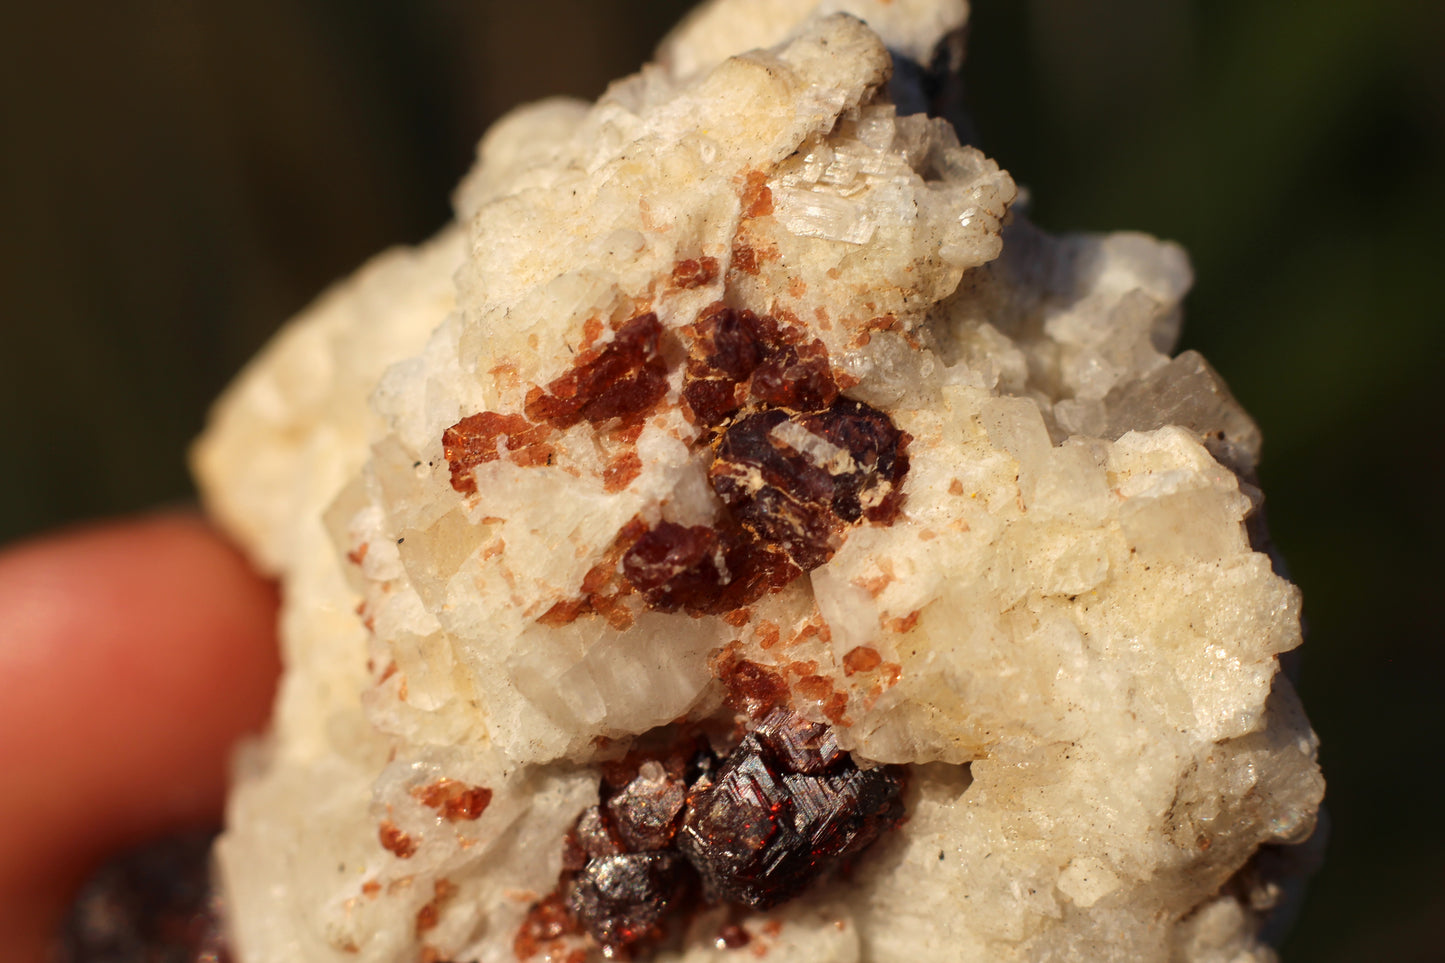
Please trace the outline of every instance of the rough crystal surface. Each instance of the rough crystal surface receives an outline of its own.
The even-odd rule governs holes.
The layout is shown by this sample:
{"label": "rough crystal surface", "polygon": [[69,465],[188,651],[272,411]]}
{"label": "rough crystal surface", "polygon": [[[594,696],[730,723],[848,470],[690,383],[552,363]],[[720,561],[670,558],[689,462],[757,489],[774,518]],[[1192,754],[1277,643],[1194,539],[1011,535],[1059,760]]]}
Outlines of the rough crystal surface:
{"label": "rough crystal surface", "polygon": [[[270,734],[241,753],[218,861],[233,951],[240,963],[587,958],[614,934],[657,928],[690,846],[711,900],[650,951],[689,962],[769,953],[790,961],[1272,960],[1254,934],[1280,889],[1265,858],[1310,837],[1322,791],[1313,735],[1277,658],[1300,643],[1298,593],[1251,544],[1260,434],[1201,356],[1172,353],[1191,270],[1178,247],[1137,234],[1048,236],[1019,214],[1009,174],[920,109],[959,55],[963,0],[713,0],[664,41],[656,64],[612,86],[595,105],[555,99],[515,111],[489,132],[456,199],[457,223],[423,248],[384,254],[293,322],[222,398],[194,459],[209,509],[286,589],[281,629],[287,667]],[[778,901],[722,884],[724,862],[746,863],[746,831],[715,831],[783,782],[797,815],[782,828],[848,864]],[[666,753],[701,730],[726,762],[702,775]],[[834,801],[872,797],[887,831],[828,822]],[[773,732],[763,721],[781,707],[805,721]],[[654,764],[607,776],[646,745]]]}
{"label": "rough crystal surface", "polygon": [[701,874],[706,898],[765,909],[792,898],[847,857],[861,852],[901,819],[900,780],[894,769],[860,770],[836,745],[827,726],[803,724],[812,731],[800,735],[787,710],[775,710],[757,732],[744,738],[704,789],[694,794],[680,828],[679,847]]}

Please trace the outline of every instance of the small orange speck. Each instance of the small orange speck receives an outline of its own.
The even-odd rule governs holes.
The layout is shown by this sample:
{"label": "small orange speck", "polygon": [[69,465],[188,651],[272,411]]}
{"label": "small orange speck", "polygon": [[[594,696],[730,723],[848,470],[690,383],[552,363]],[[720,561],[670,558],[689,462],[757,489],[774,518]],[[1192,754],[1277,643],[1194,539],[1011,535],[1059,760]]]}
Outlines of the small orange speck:
{"label": "small orange speck", "polygon": [[799,679],[794,686],[796,693],[806,699],[822,702],[830,697],[833,693],[833,687],[831,681],[825,677],[818,675],[810,675]]}
{"label": "small orange speck", "polygon": [[449,821],[476,820],[485,812],[493,797],[493,791],[486,787],[470,786],[454,780],[444,778],[434,783],[412,788],[411,793],[421,804],[433,809]]}
{"label": "small orange speck", "polygon": [[381,822],[379,829],[379,839],[382,847],[402,859],[410,858],[416,852],[417,844],[409,835],[402,831],[389,820]]}
{"label": "small orange speck", "polygon": [[914,611],[903,617],[895,618],[888,620],[887,625],[888,629],[898,634],[905,634],[914,628],[920,616],[920,611]]}
{"label": "small orange speck", "polygon": [[850,676],[856,673],[869,671],[878,667],[882,661],[880,654],[874,648],[859,645],[844,655],[843,662],[846,675]]}

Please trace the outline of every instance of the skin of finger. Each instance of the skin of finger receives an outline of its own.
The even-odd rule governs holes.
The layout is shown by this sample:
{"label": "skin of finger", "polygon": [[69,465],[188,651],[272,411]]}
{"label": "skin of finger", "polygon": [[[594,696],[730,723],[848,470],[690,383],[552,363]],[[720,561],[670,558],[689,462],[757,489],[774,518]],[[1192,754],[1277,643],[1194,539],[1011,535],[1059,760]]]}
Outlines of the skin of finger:
{"label": "skin of finger", "polygon": [[6,959],[38,960],[75,888],[106,854],[173,829],[215,821],[222,805],[229,751],[237,738],[264,725],[279,671],[274,632],[276,595],[217,534],[196,516],[169,514],[77,530],[32,541],[0,552],[0,756],[5,788],[0,793],[0,943],[7,947]]}

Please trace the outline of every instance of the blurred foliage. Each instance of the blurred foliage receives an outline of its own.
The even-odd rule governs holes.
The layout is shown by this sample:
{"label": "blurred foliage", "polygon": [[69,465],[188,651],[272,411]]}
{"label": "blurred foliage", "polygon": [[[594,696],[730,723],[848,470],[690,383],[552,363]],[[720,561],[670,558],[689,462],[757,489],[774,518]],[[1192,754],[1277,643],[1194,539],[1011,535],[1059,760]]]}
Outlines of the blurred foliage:
{"label": "blurred foliage", "polygon": [[[1301,689],[1321,736],[1334,825],[1331,849],[1283,956],[1288,961],[1437,960],[1445,840],[1434,819],[1442,787],[1441,624],[1435,599],[1445,536],[1437,374],[1445,331],[1436,285],[1445,259],[1445,4],[1399,0],[1095,0],[976,0],[967,77],[980,143],[1031,189],[1033,218],[1050,229],[1139,229],[1181,241],[1198,269],[1184,340],[1211,358],[1263,426],[1267,442],[1263,474],[1275,536],[1305,591],[1310,632]],[[78,519],[189,497],[183,454],[210,400],[283,318],[379,248],[422,240],[448,217],[447,194],[469,164],[477,135],[508,105],[556,92],[594,97],[611,78],[634,69],[687,4],[677,0],[410,0],[253,0],[243,5],[181,0],[55,0],[0,12],[0,291],[3,295],[0,401],[6,416],[0,482],[0,540]]]}

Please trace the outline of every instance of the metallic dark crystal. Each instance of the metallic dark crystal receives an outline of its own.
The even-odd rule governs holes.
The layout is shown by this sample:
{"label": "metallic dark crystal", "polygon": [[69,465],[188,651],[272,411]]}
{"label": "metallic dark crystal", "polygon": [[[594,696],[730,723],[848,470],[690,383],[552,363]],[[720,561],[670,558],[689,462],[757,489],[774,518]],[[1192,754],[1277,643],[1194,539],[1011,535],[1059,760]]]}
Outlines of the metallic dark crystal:
{"label": "metallic dark crystal", "polygon": [[676,831],[676,824],[685,802],[686,786],[680,781],[668,777],[660,765],[643,766],[643,771],[622,790],[607,801],[606,808],[624,844],[632,852],[661,850],[671,845]]}
{"label": "metallic dark crystal", "polygon": [[646,852],[606,856],[591,860],[566,886],[566,904],[583,928],[604,947],[616,949],[630,945],[655,934],[670,908],[684,895],[693,876],[682,857],[676,852]]}
{"label": "metallic dark crystal", "polygon": [[540,920],[548,906],[564,907],[568,924],[586,932],[612,956],[625,956],[654,946],[677,919],[701,900],[765,908],[785,902],[846,863],[902,819],[902,778],[898,768],[860,769],[838,745],[834,730],[780,707],[767,712],[754,730],[720,761],[700,738],[639,762],[632,755],[604,770],[601,802],[582,812],[568,838],[558,892],[532,909]]}
{"label": "metallic dark crystal", "polygon": [[701,875],[706,899],[738,902],[754,908],[768,908],[790,898],[865,848],[902,819],[901,776],[891,768],[861,770],[823,733],[798,725],[791,713],[777,709],[727,757],[712,786],[691,798],[678,839],[679,848]]}

